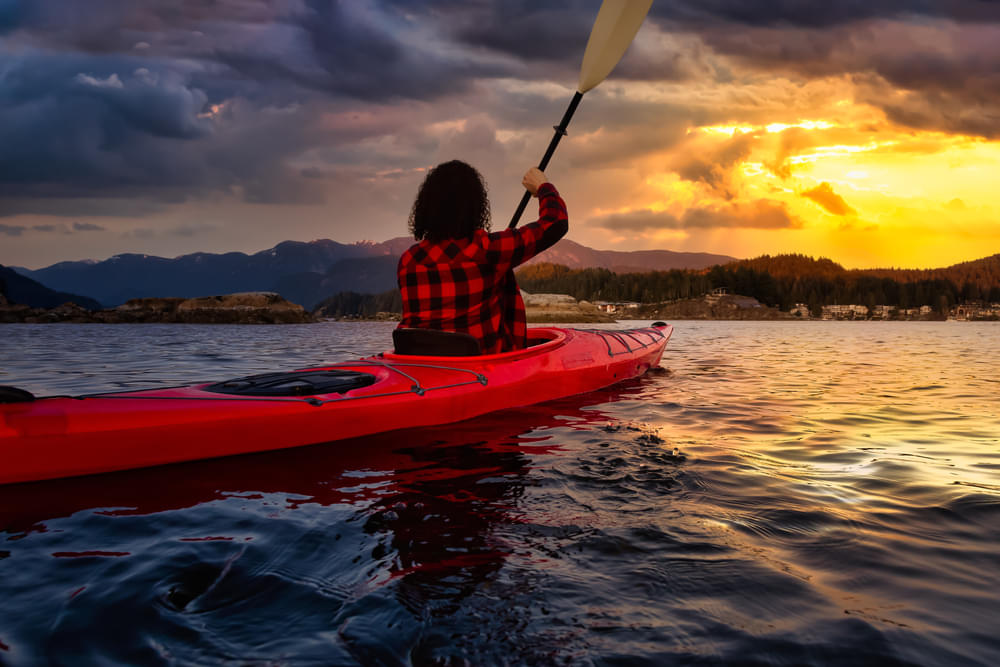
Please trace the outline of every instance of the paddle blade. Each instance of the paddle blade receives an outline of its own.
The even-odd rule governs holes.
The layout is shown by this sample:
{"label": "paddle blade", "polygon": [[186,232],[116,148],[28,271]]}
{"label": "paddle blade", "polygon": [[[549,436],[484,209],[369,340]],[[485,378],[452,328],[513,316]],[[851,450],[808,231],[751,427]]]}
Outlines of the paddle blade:
{"label": "paddle blade", "polygon": [[652,4],[652,0],[604,0],[594,24],[585,52],[581,68],[578,91],[584,93],[601,83],[618,63],[633,40]]}

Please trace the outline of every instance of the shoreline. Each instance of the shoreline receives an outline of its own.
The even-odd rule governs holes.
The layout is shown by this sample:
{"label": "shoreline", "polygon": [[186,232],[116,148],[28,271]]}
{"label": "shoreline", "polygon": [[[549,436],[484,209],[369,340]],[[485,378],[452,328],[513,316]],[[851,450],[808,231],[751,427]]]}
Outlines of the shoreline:
{"label": "shoreline", "polygon": [[[613,323],[624,320],[641,321],[780,321],[805,322],[856,321],[911,322],[946,321],[969,322],[1000,322],[1000,315],[984,316],[966,307],[959,307],[946,317],[939,313],[874,310],[875,316],[863,315],[859,307],[847,306],[831,314],[815,317],[800,307],[788,312],[763,305],[754,298],[735,295],[711,296],[654,304],[593,304],[562,294],[524,294],[527,324],[554,324]],[[24,323],[29,324],[92,323],[107,324],[302,324],[328,321],[351,322],[399,321],[402,314],[382,311],[372,316],[325,317],[318,311],[310,312],[275,293],[257,292],[193,298],[155,298],[133,299],[113,309],[88,310],[70,302],[48,309],[0,301],[0,324]]]}

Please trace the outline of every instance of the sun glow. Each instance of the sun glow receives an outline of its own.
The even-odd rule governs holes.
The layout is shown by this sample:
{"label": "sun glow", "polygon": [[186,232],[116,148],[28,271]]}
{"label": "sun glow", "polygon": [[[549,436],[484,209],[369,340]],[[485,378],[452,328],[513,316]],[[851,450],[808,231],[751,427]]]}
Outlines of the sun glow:
{"label": "sun glow", "polygon": [[[671,241],[688,250],[710,247],[715,251],[741,257],[792,252],[830,257],[848,267],[884,266],[933,267],[988,255],[1000,250],[1000,212],[993,183],[1000,168],[1000,142],[896,127],[872,107],[844,104],[831,107],[832,115],[782,122],[734,122],[690,127],[676,145],[635,165],[644,173],[640,195],[621,208],[606,207],[605,214],[642,210],[667,214],[659,229],[649,225],[615,230],[621,246]],[[705,225],[707,215],[718,227]]]}
{"label": "sun glow", "polygon": [[708,126],[689,128],[688,134],[699,131],[714,134],[719,134],[731,137],[737,133],[746,134],[754,132],[757,128],[752,126],[744,125],[739,126],[735,125],[728,126],[724,125],[718,126]]}
{"label": "sun glow", "polygon": [[777,133],[794,128],[798,128],[807,130],[828,129],[835,127],[835,125],[826,121],[803,121],[795,124],[774,123],[767,125],[765,129],[770,133]]}
{"label": "sun glow", "polygon": [[690,128],[688,134],[699,131],[711,134],[717,134],[732,137],[738,134],[760,133],[764,132],[773,134],[796,128],[806,130],[823,130],[838,127],[833,123],[823,120],[805,120],[795,123],[773,123],[762,125],[739,124],[703,126]]}
{"label": "sun glow", "polygon": [[892,141],[887,142],[873,142],[863,145],[847,145],[819,146],[812,149],[807,153],[790,157],[786,160],[791,164],[798,164],[811,163],[830,158],[841,157],[846,155],[876,151],[881,149],[891,147],[898,142]]}

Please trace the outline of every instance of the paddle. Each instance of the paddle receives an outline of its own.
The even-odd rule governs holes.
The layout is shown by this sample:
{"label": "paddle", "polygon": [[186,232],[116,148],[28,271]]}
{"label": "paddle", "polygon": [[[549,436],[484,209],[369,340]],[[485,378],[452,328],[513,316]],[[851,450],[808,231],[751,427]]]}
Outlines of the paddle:
{"label": "paddle", "polygon": [[[554,127],[555,133],[538,167],[541,171],[546,168],[584,93],[600,84],[620,60],[636,34],[651,6],[653,0],[604,0],[595,21],[584,53],[577,91],[574,95],[559,125]],[[512,229],[516,226],[532,195],[526,190],[508,227]]]}

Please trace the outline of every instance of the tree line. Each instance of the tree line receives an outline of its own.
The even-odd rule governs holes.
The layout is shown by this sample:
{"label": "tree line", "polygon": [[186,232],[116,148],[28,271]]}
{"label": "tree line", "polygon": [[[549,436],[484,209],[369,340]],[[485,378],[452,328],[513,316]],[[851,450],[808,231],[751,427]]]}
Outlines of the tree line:
{"label": "tree line", "polygon": [[717,288],[725,288],[731,293],[754,297],[763,304],[788,311],[797,303],[807,304],[814,313],[826,305],[886,305],[902,309],[928,306],[944,314],[956,303],[978,301],[1000,302],[1000,283],[985,288],[971,281],[960,285],[946,278],[923,278],[907,281],[855,272],[824,271],[798,276],[788,271],[776,276],[766,270],[757,269],[745,263],[715,266],[705,271],[679,270],[616,274],[606,269],[570,269],[562,265],[542,264],[531,265],[518,271],[519,285],[528,292],[550,292],[571,294],[574,298],[592,301],[656,303],[701,296]]}
{"label": "tree line", "polygon": [[519,287],[530,293],[555,293],[568,294],[579,300],[595,301],[652,303],[700,296],[714,288],[707,274],[686,270],[655,271],[639,273],[616,273],[604,268],[571,269],[562,265],[539,263],[524,267],[516,273]]}
{"label": "tree line", "polygon": [[[819,276],[775,277],[769,273],[742,267],[732,269],[716,266],[707,273],[713,288],[726,287],[731,293],[752,296],[763,304],[787,311],[799,303],[806,304],[813,315],[818,315],[824,305],[862,305],[871,308],[877,305],[891,306],[901,310],[929,306],[936,312],[946,315],[955,304],[966,301],[963,289],[946,279],[924,279],[911,282],[900,282],[894,279],[871,276],[839,276],[831,278]],[[994,288],[993,300],[1000,300],[1000,288]],[[964,292],[971,295],[976,290],[968,289]]]}
{"label": "tree line", "polygon": [[[726,288],[729,293],[754,297],[763,304],[786,311],[798,304],[806,304],[814,315],[818,315],[824,305],[883,305],[904,309],[927,306],[944,315],[956,304],[977,301],[1000,302],[1000,276],[978,265],[975,272],[960,264],[963,270],[955,275],[967,278],[959,283],[942,270],[924,272],[887,270],[867,271],[849,271],[826,259],[817,260],[799,255],[784,255],[775,257],[767,256],[701,270],[675,270],[634,273],[616,273],[604,268],[571,269],[562,265],[541,262],[522,267],[517,273],[518,284],[527,292],[568,294],[579,300],[615,302],[659,303],[699,297],[717,288]],[[323,317],[376,317],[380,312],[401,313],[402,303],[398,288],[377,294],[341,292],[323,301],[314,312]]]}

